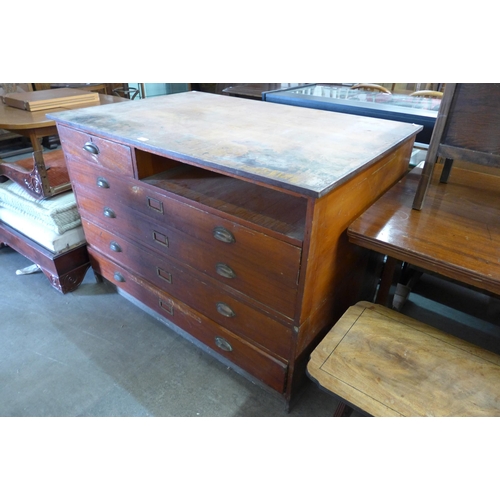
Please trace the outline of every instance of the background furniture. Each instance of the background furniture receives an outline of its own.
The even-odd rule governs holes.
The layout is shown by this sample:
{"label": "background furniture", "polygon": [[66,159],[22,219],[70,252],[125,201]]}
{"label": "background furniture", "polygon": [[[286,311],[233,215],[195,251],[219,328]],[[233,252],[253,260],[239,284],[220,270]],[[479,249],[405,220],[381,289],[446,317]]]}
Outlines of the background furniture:
{"label": "background furniture", "polygon": [[358,89],[352,89],[346,86],[322,84],[309,84],[298,88],[265,92],[262,98],[268,102],[285,104],[350,114],[418,124],[423,126],[416,139],[418,143],[429,144],[432,133],[438,115],[438,111],[442,100],[433,98],[412,97],[404,94],[389,94]]}
{"label": "background furniture", "polygon": [[438,91],[426,90],[420,90],[422,91],[417,91],[410,94],[410,96],[415,97],[424,97],[439,98],[439,99],[443,97],[443,92]]}
{"label": "background furniture", "polygon": [[246,84],[242,84],[230,86],[223,89],[221,93],[236,97],[240,97],[259,100],[263,100],[263,93],[276,90],[281,90],[299,87],[306,84],[296,83],[248,83]]}
{"label": "background furniture", "polygon": [[366,252],[349,244],[345,231],[349,223],[405,173],[418,126],[311,110],[198,92],[189,92],[91,109],[82,109],[51,115],[56,121],[76,194],[94,271],[202,343],[229,363],[282,396],[288,405],[305,380],[305,368],[310,352],[328,328],[362,292],[367,264]]}
{"label": "background furniture", "polygon": [[307,368],[309,375],[323,389],[339,397],[350,406],[370,415],[382,417],[413,417],[430,416],[435,417],[500,416],[500,356],[385,307],[364,302],[351,306],[313,352]]}
{"label": "background furniture", "polygon": [[37,199],[46,199],[66,191],[71,190],[71,184],[67,170],[63,152],[59,149],[44,154],[41,150],[35,151],[32,158],[23,159],[16,162],[3,162],[0,158],[0,183],[8,178],[17,183],[32,196]]}
{"label": "background furniture", "polygon": [[393,273],[399,269],[402,262],[406,262],[418,268],[453,280],[486,292],[500,295],[500,263],[498,258],[500,241],[500,177],[464,168],[468,164],[458,161],[448,185],[437,182],[440,173],[437,169],[428,192],[426,210],[413,210],[412,204],[421,176],[421,168],[415,168],[397,184],[388,191],[348,227],[348,235],[351,242],[389,257],[385,274],[383,275],[377,302],[383,304],[391,304],[388,291],[397,278]]}
{"label": "background furniture", "polygon": [[445,158],[445,164],[440,181],[446,183],[454,160],[461,160],[493,167],[500,167],[500,142],[498,138],[500,131],[500,84],[471,84],[457,83],[446,85],[441,108],[432,137],[419,184],[415,197],[413,208],[418,210],[422,209],[427,191],[432,178],[434,167],[438,157]]}
{"label": "background furniture", "polygon": [[366,90],[375,92],[379,92],[387,94],[391,94],[391,92],[386,88],[382,86],[377,84],[360,83],[355,85],[354,85],[350,88],[353,89]]}
{"label": "background furniture", "polygon": [[[57,133],[55,122],[46,117],[46,111],[30,112],[0,103],[0,127],[21,132],[31,138],[35,150],[34,159],[19,160],[15,162],[3,162],[0,166],[0,178],[10,178],[7,182],[0,183],[0,246],[7,245],[35,263],[45,274],[54,288],[63,293],[73,291],[81,283],[90,264],[84,235],[73,192],[69,191],[68,176],[64,155],[61,150],[42,153],[39,142],[40,138]],[[100,94],[99,104],[124,101],[121,98]]]}
{"label": "background furniture", "polygon": [[90,266],[85,239],[73,192],[69,191],[47,200],[38,200],[16,183],[10,180],[0,184],[0,246],[7,245],[33,262],[44,272],[53,288],[62,293],[71,292],[79,286]]}

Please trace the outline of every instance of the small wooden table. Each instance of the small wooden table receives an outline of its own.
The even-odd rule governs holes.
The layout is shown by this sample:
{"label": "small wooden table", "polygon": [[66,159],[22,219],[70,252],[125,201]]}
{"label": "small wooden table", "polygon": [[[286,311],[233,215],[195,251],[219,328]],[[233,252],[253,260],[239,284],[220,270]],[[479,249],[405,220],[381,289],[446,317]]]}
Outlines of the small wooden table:
{"label": "small wooden table", "polygon": [[[465,168],[465,162],[455,161],[453,175],[447,184],[439,183],[440,168],[435,168],[434,177],[428,191],[425,210],[419,211],[411,209],[421,174],[421,168],[416,168],[389,190],[347,228],[350,242],[388,256],[387,269],[399,261],[409,263],[420,268],[494,294],[500,295],[500,176]],[[389,289],[392,278],[391,272],[384,274],[377,299],[377,303],[387,303]]]}
{"label": "small wooden table", "polygon": [[[34,151],[40,149],[40,139],[57,134],[56,126],[54,121],[46,117],[47,111],[42,111],[32,112],[5,105],[0,98],[0,129],[4,129],[24,136],[29,138],[32,144]],[[99,103],[89,104],[92,106],[105,104],[122,101],[124,98],[99,94]],[[88,107],[88,103],[83,105],[73,106],[70,108],[55,108],[50,110],[51,113],[75,108]],[[53,89],[56,94],[58,89]],[[66,90],[63,88],[58,90]]]}
{"label": "small wooden table", "polygon": [[382,306],[365,302],[360,302],[348,309],[313,352],[307,367],[309,376],[323,388],[351,406],[369,415],[384,417],[395,416],[500,416],[500,356]]}

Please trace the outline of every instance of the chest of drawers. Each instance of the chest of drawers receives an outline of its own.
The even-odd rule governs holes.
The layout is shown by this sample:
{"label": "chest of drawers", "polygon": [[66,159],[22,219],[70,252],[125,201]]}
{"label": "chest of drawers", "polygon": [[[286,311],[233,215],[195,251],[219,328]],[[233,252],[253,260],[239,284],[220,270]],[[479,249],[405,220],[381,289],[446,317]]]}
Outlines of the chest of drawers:
{"label": "chest of drawers", "polygon": [[347,242],[346,226],[406,173],[417,126],[193,92],[108,106],[105,114],[99,110],[77,110],[54,114],[89,247],[93,270],[236,366],[290,403],[305,379],[305,367],[310,353],[335,321],[359,298],[366,270],[367,254]]}

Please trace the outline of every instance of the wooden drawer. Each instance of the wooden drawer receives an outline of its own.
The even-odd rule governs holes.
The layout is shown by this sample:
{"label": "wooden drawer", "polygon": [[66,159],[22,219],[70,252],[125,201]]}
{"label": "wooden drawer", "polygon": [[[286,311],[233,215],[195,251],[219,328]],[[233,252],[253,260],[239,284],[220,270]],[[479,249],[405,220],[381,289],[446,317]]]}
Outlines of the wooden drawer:
{"label": "wooden drawer", "polygon": [[[81,215],[101,226],[107,228],[113,234],[117,234],[132,240],[161,255],[169,257],[188,265],[272,308],[290,318],[294,317],[300,257],[300,249],[279,241],[252,231],[255,241],[248,241],[248,246],[237,240],[233,245],[216,240],[212,235],[212,241],[200,240],[167,224],[172,221],[168,218],[160,221],[144,216],[140,217],[132,208],[116,201],[115,197],[107,196],[97,197],[95,192],[78,187],[76,193]],[[296,252],[281,255],[270,252],[267,256],[258,243],[262,240],[291,248]],[[244,228],[227,224],[238,236],[244,234],[248,236],[248,231]]]}
{"label": "wooden drawer", "polygon": [[[96,200],[111,200],[110,205],[118,202],[135,211],[147,216],[161,224],[185,233],[208,245],[211,251],[228,258],[245,256],[245,260],[256,269],[261,269],[265,275],[290,287],[296,287],[301,257],[301,247],[274,238],[222,217],[206,212],[168,196],[161,190],[139,181],[135,181],[110,174],[103,176],[99,172],[80,163],[76,163],[71,170],[71,177],[78,192],[78,186],[85,186],[88,194]],[[135,220],[137,213],[129,213]]]}
{"label": "wooden drawer", "polygon": [[153,286],[146,281],[109,260],[97,251],[90,247],[89,252],[93,269],[101,275],[165,318],[184,330],[216,352],[264,383],[280,393],[284,392],[287,373],[287,364],[277,359],[229,331],[185,304]]}
{"label": "wooden drawer", "polygon": [[241,301],[240,298],[231,293],[230,287],[222,287],[214,280],[208,279],[200,280],[186,269],[165,258],[146,250],[83,219],[83,225],[87,240],[92,246],[108,257],[124,267],[130,269],[163,290],[230,330],[244,336],[251,341],[256,342],[276,355],[286,359],[290,356],[292,337],[292,323],[282,324],[255,307]]}
{"label": "wooden drawer", "polygon": [[134,165],[131,148],[125,145],[114,142],[83,132],[74,130],[58,124],[58,132],[65,155],[69,171],[71,172],[71,163],[76,159],[86,161],[90,167],[107,169],[122,174],[130,176],[134,175]]}

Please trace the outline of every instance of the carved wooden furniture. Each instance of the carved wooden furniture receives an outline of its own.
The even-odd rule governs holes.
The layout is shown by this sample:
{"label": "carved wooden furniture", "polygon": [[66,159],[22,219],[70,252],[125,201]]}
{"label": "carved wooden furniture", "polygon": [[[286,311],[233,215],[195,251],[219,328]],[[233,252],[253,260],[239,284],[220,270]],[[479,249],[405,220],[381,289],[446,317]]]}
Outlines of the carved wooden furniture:
{"label": "carved wooden furniture", "polygon": [[305,379],[305,368],[310,352],[331,325],[359,295],[367,261],[365,252],[348,243],[345,231],[348,224],[406,172],[417,128],[412,125],[298,108],[205,93],[187,92],[148,100],[130,101],[112,106],[54,114],[81,215],[95,274],[103,277],[199,341],[290,402]]}
{"label": "carved wooden furniture", "polygon": [[425,271],[429,271],[487,292],[500,296],[500,177],[463,168],[467,163],[457,161],[449,184],[438,183],[440,171],[436,169],[433,180],[429,187],[425,210],[412,210],[412,204],[421,176],[421,168],[416,168],[386,193],[348,227],[348,235],[351,242],[388,256],[387,271],[383,277],[377,303],[388,304],[388,290],[393,280],[391,268],[397,270],[397,263],[406,262]]}
{"label": "carved wooden furniture", "polygon": [[434,167],[438,157],[446,159],[440,182],[446,183],[454,160],[461,160],[493,167],[500,167],[500,142],[498,138],[500,130],[500,84],[487,84],[457,83],[455,84],[446,84],[442,103],[431,140],[422,174],[413,204],[414,209],[421,210],[432,178]]}
{"label": "carved wooden furniture", "polygon": [[360,302],[348,309],[313,352],[307,367],[309,376],[324,389],[340,398],[342,402],[337,414],[341,413],[345,404],[369,415],[383,417],[419,417],[426,416],[445,417],[500,416],[500,356],[385,307],[365,302]]}
{"label": "carved wooden furniture", "polygon": [[81,284],[90,265],[86,243],[84,242],[77,247],[72,248],[66,252],[56,254],[48,250],[34,240],[27,237],[22,233],[14,229],[0,220],[0,249],[5,244],[28,259],[36,263],[48,279],[52,287],[56,290],[64,294],[74,291]]}
{"label": "carved wooden furniture", "polygon": [[45,199],[67,191],[71,190],[71,185],[64,157],[63,150],[57,150],[44,153],[40,150],[33,152],[33,158],[28,158],[12,162],[3,162],[0,158],[0,183],[8,178],[15,182],[21,186],[36,199]]}
{"label": "carved wooden furniture", "polygon": [[58,291],[65,293],[72,291],[81,283],[90,264],[87,252],[85,239],[76,205],[74,194],[70,191],[46,200],[36,200],[30,193],[12,180],[0,184],[0,246],[6,244],[36,264],[49,279],[52,286]]}

